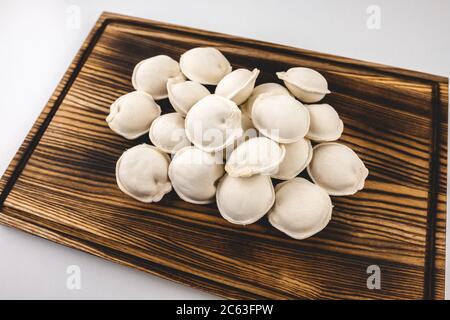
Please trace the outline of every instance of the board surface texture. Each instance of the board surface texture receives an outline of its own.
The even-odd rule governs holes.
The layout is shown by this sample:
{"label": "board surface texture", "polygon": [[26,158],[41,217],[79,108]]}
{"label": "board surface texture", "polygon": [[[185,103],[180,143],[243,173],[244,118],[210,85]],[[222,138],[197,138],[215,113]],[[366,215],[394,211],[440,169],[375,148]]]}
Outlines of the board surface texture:
{"label": "board surface texture", "polygon": [[[0,181],[0,222],[68,246],[81,250],[228,298],[326,299],[444,299],[446,200],[448,82],[446,78],[268,43],[108,13],[103,13]],[[326,76],[332,93],[324,100],[334,106],[344,120],[345,128],[341,141],[355,150],[370,170],[365,189],[353,196],[333,197],[334,208],[332,220],[324,231],[304,241],[293,240],[271,227],[265,218],[255,224],[244,227],[230,224],[221,217],[215,205],[203,206],[183,202],[173,192],[156,204],[142,204],[121,193],[115,183],[115,163],[124,150],[146,140],[127,141],[110,130],[105,121],[111,103],[121,95],[133,90],[130,80],[134,65],[142,59],[164,53],[177,60],[184,51],[196,46],[214,46],[222,51],[234,67],[258,68],[262,71],[256,84],[277,81],[275,73],[297,65],[314,68]],[[367,288],[367,267],[377,264],[381,271],[381,290]],[[172,110],[167,100],[159,101],[164,113]]]}

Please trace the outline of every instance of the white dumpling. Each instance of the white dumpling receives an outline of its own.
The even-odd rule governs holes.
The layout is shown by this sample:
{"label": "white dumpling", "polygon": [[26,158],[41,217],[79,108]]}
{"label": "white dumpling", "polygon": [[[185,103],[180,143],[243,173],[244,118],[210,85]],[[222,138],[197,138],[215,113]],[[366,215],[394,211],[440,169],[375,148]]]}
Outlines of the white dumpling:
{"label": "white dumpling", "polygon": [[116,177],[117,183],[121,191],[137,200],[147,203],[160,201],[164,195],[171,191],[171,184],[168,177],[168,169],[170,160],[168,156],[152,146],[145,144],[141,144],[125,151],[116,163]]}
{"label": "white dumpling", "polygon": [[270,177],[261,175],[255,175],[247,178],[237,177],[232,177],[226,174],[220,181],[218,186],[216,195],[217,205],[222,216],[231,223],[244,225],[254,223],[266,214],[272,206],[275,200],[275,195],[273,186]]}
{"label": "white dumpling", "polygon": [[254,103],[259,96],[264,93],[279,94],[291,95],[289,91],[283,86],[277,83],[265,83],[255,87],[247,101],[241,106],[241,110],[248,116],[251,118]]}
{"label": "white dumpling", "polygon": [[296,177],[299,174],[307,167],[311,160],[313,155],[313,149],[311,143],[308,139],[303,138],[298,141],[294,143],[284,145],[286,151],[285,156],[283,160],[279,166],[277,173],[272,175],[273,178],[283,180],[289,180]]}
{"label": "white dumpling", "polygon": [[235,177],[248,177],[257,174],[271,175],[278,171],[280,164],[284,158],[285,154],[285,147],[279,145],[275,142],[265,137],[254,137],[240,144],[231,154],[226,164],[225,169],[230,176]]}
{"label": "white dumpling", "polygon": [[135,91],[119,97],[111,106],[109,114],[106,119],[109,126],[114,132],[128,139],[135,139],[148,132],[152,122],[156,118],[161,114],[161,109],[159,105],[155,103],[151,95],[144,92]]}
{"label": "white dumpling", "polygon": [[180,67],[184,75],[191,80],[202,84],[211,85],[217,85],[224,76],[231,72],[232,68],[229,62],[221,52],[215,48],[209,47],[197,47],[189,50],[182,54],[180,60]]}
{"label": "white dumpling", "polygon": [[334,142],[317,144],[313,149],[314,156],[307,169],[309,175],[314,182],[323,188],[331,195],[336,196],[351,195],[362,189],[369,172],[362,161],[354,151],[348,147],[342,144]]}
{"label": "white dumpling", "polygon": [[214,93],[229,99],[233,101],[238,105],[244,103],[249,97],[254,89],[255,83],[260,71],[258,69],[254,69],[251,71],[242,68],[233,71],[225,76],[218,84]]}
{"label": "white dumpling", "polygon": [[292,143],[304,138],[309,129],[310,121],[309,112],[303,104],[290,95],[265,93],[259,96],[254,103],[252,113],[252,120],[254,125],[262,134],[279,143]]}
{"label": "white dumpling", "polygon": [[333,141],[337,140],[341,137],[344,127],[343,123],[335,109],[331,105],[327,104],[315,104],[313,105],[306,105],[310,115],[310,126],[309,131],[307,134],[307,138],[318,142],[329,141]]}
{"label": "white dumpling", "polygon": [[275,203],[268,215],[269,222],[276,228],[291,237],[297,239],[304,239],[310,237],[324,229],[331,219],[332,213],[332,202],[325,190],[303,178],[296,178],[277,185],[275,188]]}
{"label": "white dumpling", "polygon": [[135,66],[132,77],[132,85],[136,90],[143,91],[151,95],[156,100],[164,99],[168,97],[167,88],[167,82],[169,78],[174,78],[176,77],[183,78],[177,61],[174,60],[168,56],[164,55],[158,55],[142,61]]}
{"label": "white dumpling", "polygon": [[241,136],[243,131],[241,125],[241,112],[235,103],[228,99],[217,95],[209,95],[198,102],[191,108],[186,117],[185,124],[187,137],[195,146],[204,151],[209,152],[214,152],[222,150],[233,143],[237,138]]}
{"label": "white dumpling", "polygon": [[213,202],[216,192],[216,187],[219,179],[223,176],[224,172],[222,160],[209,153],[200,150],[192,146],[181,149],[177,152],[170,165],[169,170],[169,176],[174,189],[181,199],[188,202],[196,204],[204,204]]}
{"label": "white dumpling", "polygon": [[166,114],[159,117],[154,120],[150,128],[149,137],[152,143],[159,149],[164,152],[173,154],[184,147],[191,145],[190,141],[186,138],[184,123],[184,118],[180,114],[175,112]]}
{"label": "white dumpling", "polygon": [[180,78],[172,78],[168,80],[167,85],[168,97],[170,102],[174,109],[184,117],[195,103],[196,103],[206,96],[210,94],[209,90],[201,84],[193,81],[186,81]]}
{"label": "white dumpling", "polygon": [[279,79],[283,80],[286,86],[293,95],[302,102],[309,103],[314,103],[320,101],[325,95],[330,93],[326,79],[318,72],[310,68],[298,67],[294,67],[285,72],[278,72],[276,73]]}

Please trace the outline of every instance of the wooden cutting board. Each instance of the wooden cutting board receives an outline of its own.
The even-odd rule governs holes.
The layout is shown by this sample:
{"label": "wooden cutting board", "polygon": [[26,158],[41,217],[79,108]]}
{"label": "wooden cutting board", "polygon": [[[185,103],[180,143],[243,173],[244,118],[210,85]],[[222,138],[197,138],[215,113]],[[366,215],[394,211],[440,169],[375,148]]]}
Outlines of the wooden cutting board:
{"label": "wooden cutting board", "polygon": [[[228,298],[352,298],[423,299],[444,298],[447,150],[448,79],[441,77],[364,62],[258,41],[108,13],[104,13],[91,32],[1,180],[0,187],[1,223],[89,253]],[[296,65],[318,69],[328,80],[333,93],[324,100],[337,108],[345,124],[342,141],[356,151],[371,171],[365,189],[353,196],[332,198],[335,205],[332,221],[324,231],[304,241],[294,241],[270,226],[265,218],[255,224],[244,227],[233,225],[221,218],[215,205],[203,206],[185,203],[172,193],[156,204],[142,204],[121,193],[116,185],[114,171],[116,161],[125,149],[147,140],[127,141],[111,131],[104,121],[111,103],[119,96],[133,90],[130,79],[134,65],[142,59],[164,53],[177,60],[185,50],[199,46],[215,46],[225,54],[234,67],[259,68],[261,72],[258,83],[278,81],[274,73]],[[367,267],[378,265],[381,271],[381,290],[367,289]],[[167,101],[161,101],[164,112],[173,111]]]}

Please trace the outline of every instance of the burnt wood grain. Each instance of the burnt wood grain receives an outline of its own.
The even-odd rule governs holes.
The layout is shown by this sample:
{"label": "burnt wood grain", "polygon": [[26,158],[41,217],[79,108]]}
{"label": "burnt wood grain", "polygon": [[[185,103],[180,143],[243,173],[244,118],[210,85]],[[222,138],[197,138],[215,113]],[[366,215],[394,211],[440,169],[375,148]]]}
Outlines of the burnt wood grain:
{"label": "burnt wood grain", "polygon": [[[99,19],[0,181],[0,222],[53,241],[141,270],[229,298],[320,299],[444,299],[448,104],[448,80],[442,77],[216,33],[108,13],[104,13]],[[328,80],[332,93],[325,100],[337,109],[346,124],[342,141],[356,151],[370,170],[365,189],[353,196],[333,198],[334,208],[332,221],[324,231],[304,241],[293,240],[271,227],[265,219],[246,227],[233,225],[222,219],[215,205],[201,206],[183,202],[173,192],[156,204],[142,204],[121,193],[116,185],[114,173],[116,161],[124,150],[149,139],[143,137],[134,141],[128,141],[110,131],[105,121],[111,103],[119,96],[133,90],[130,79],[134,65],[142,59],[159,54],[166,54],[177,60],[185,50],[199,46],[215,46],[225,54],[234,67],[259,68],[261,73],[257,83],[272,81],[279,82],[274,73],[295,66],[317,68]],[[381,290],[368,290],[366,268],[377,264],[381,269]],[[160,103],[164,113],[174,111],[166,100]]]}

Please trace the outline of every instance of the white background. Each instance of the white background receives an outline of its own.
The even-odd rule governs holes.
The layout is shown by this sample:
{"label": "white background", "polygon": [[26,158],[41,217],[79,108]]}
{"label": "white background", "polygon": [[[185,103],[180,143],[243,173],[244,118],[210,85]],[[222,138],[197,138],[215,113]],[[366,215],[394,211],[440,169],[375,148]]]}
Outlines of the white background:
{"label": "white background", "polygon": [[[60,1],[10,1],[0,0],[0,175],[4,171],[93,25],[102,11],[110,11],[283,44],[446,76],[450,77],[450,1],[390,1],[386,0],[306,1],[229,1],[130,1]],[[205,293],[91,256],[12,229],[0,226],[0,298],[65,299],[127,299],[197,299],[214,297]],[[69,265],[78,265],[81,269],[81,290],[68,290],[66,286],[66,270]],[[369,29],[366,23],[369,15],[366,11],[370,5],[378,5],[381,10],[381,29]],[[72,5],[78,6],[81,11],[80,28],[73,28],[70,18]],[[447,276],[447,294],[450,293],[450,282]]]}

